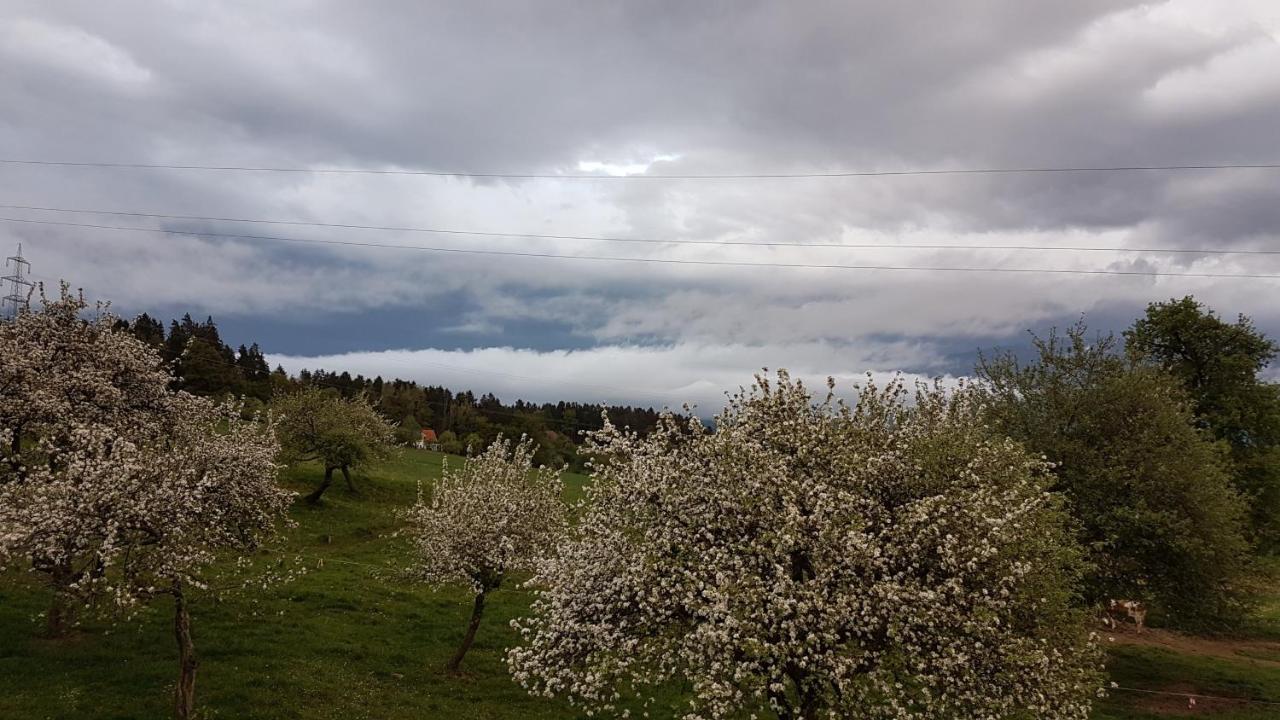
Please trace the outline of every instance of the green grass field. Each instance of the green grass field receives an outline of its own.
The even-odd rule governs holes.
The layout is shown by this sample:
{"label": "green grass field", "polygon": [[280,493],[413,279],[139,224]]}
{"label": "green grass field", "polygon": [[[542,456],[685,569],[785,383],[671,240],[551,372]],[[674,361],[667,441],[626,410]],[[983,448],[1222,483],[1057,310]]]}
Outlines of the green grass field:
{"label": "green grass field", "polygon": [[[417,481],[439,477],[443,455],[405,450],[395,459],[356,477],[360,492],[354,496],[338,481],[318,508],[298,505],[292,513],[299,526],[289,531],[288,552],[305,555],[309,573],[259,595],[234,597],[223,603],[203,598],[193,606],[195,639],[202,663],[197,681],[197,705],[203,718],[249,719],[254,718],[579,718],[566,704],[528,697],[506,674],[501,651],[516,639],[507,622],[527,607],[529,594],[511,587],[496,592],[461,676],[449,676],[441,669],[463,634],[471,600],[463,590],[434,591],[399,580],[393,569],[404,561],[403,542],[391,536],[397,526],[394,511],[413,502]],[[38,616],[49,601],[46,591],[20,575],[6,577],[0,587],[0,718],[166,718],[177,664],[170,604],[163,601],[133,621],[115,626],[94,622],[68,640],[43,640]],[[1269,657],[1270,647],[1253,647],[1233,658],[1182,653],[1145,645],[1113,645],[1110,663],[1114,681],[1128,687],[1280,700],[1280,655]],[[1232,719],[1280,718],[1280,707],[1204,703],[1190,713],[1183,698],[1115,692],[1098,706],[1097,718],[1156,718],[1188,715]],[[1280,638],[1280,595],[1260,611],[1255,627],[1259,637]],[[309,489],[319,476],[319,469],[304,467],[290,472],[285,480],[297,490]],[[566,477],[566,496],[579,496],[584,477]]]}

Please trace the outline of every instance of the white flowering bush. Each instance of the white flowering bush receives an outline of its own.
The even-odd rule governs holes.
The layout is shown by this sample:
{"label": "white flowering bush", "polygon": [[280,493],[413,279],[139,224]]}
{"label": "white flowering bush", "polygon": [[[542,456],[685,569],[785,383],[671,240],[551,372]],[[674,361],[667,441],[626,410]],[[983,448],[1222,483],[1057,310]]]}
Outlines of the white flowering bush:
{"label": "white flowering bush", "polygon": [[580,516],[557,553],[542,562],[532,584],[540,588],[530,617],[515,623],[524,641],[507,653],[513,677],[534,694],[565,697],[593,713],[626,714],[631,707],[651,708],[657,687],[684,682],[691,688],[685,718],[1085,718],[1100,682],[1098,650],[1071,601],[1081,568],[1057,498],[1047,492],[1046,464],[982,427],[972,392],[919,388],[914,406],[902,384],[864,388],[853,408],[831,398],[816,404],[806,389],[783,373],[731,398],[712,433],[694,419],[682,425],[670,417],[646,439],[608,426],[592,440],[597,464]]}
{"label": "white flowering bush", "polygon": [[[272,536],[293,495],[275,486],[279,447],[271,419],[244,419],[238,403],[223,403],[169,391],[157,357],[137,339],[112,329],[109,315],[87,323],[77,318],[84,301],[63,291],[63,298],[0,328],[0,343],[29,350],[22,358],[7,357],[1,376],[31,401],[3,404],[7,469],[0,478],[0,566],[27,566],[54,579],[56,600],[49,622],[64,623],[71,605],[127,613],[158,596],[171,596],[175,602],[175,633],[180,652],[180,672],[174,706],[178,717],[188,718],[193,712],[196,661],[190,633],[189,593],[207,587],[212,561],[225,554],[243,559]],[[62,353],[75,354],[85,365],[77,369]]]}
{"label": "white flowering bush", "polygon": [[516,444],[500,437],[481,454],[467,458],[459,470],[446,467],[427,498],[420,488],[418,500],[405,514],[406,531],[415,551],[415,564],[409,574],[431,585],[463,584],[475,594],[472,616],[463,642],[447,666],[455,673],[472,643],[481,620],[487,594],[499,588],[509,573],[531,570],[535,561],[550,554],[564,529],[565,508],[559,471],[548,468],[532,468],[536,445],[527,437]]}

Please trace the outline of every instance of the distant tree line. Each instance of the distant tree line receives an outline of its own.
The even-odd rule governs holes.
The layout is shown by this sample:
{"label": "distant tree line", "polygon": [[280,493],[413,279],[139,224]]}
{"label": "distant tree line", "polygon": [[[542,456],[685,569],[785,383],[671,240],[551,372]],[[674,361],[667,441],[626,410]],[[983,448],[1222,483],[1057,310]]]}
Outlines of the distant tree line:
{"label": "distant tree line", "polygon": [[155,348],[174,371],[173,389],[209,397],[238,396],[245,398],[247,410],[255,412],[275,396],[309,387],[330,388],[345,398],[363,397],[396,426],[396,440],[402,443],[417,443],[424,427],[434,430],[441,450],[452,453],[479,452],[501,435],[508,437],[530,436],[536,445],[535,463],[581,470],[585,462],[578,452],[586,432],[603,429],[602,413],[607,412],[612,424],[646,434],[657,426],[661,412],[652,408],[572,402],[534,403],[518,400],[508,405],[492,394],[477,395],[469,390],[455,392],[448,388],[398,379],[386,380],[323,370],[303,370],[292,378],[280,366],[271,371],[258,344],[232,346],[224,342],[212,317],[197,323],[189,313],[169,324],[167,333],[161,321],[144,312],[131,322],[118,319],[117,325]]}
{"label": "distant tree line", "polygon": [[172,369],[174,374],[173,389],[205,396],[237,395],[264,403],[269,401],[273,392],[271,371],[259,346],[255,343],[248,347],[241,345],[235,350],[223,341],[211,316],[203,322],[195,322],[189,313],[181,319],[171,321],[167,334],[161,321],[143,312],[131,323],[123,319],[116,321],[118,328],[127,329],[136,337],[155,348]]}

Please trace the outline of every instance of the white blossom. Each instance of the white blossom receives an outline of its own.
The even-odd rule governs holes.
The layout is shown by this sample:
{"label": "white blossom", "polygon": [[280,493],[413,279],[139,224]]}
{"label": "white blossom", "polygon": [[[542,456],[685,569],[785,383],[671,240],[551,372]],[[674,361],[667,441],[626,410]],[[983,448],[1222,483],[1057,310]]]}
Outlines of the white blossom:
{"label": "white blossom", "polygon": [[127,612],[158,594],[173,596],[182,670],[176,702],[179,717],[191,716],[195,664],[186,599],[191,588],[206,588],[212,563],[225,553],[242,561],[272,535],[294,495],[276,486],[278,444],[271,418],[244,419],[238,402],[220,403],[167,389],[170,379],[153,350],[127,333],[114,329],[114,319],[99,308],[99,317],[86,323],[79,315],[88,305],[63,289],[61,298],[0,327],[0,423],[7,443],[0,450],[0,567],[22,565],[49,574],[56,593],[50,628],[60,623],[71,602],[85,607]]}
{"label": "white blossom", "polygon": [[831,400],[814,405],[808,391],[781,372],[776,384],[759,377],[753,390],[733,397],[711,433],[695,419],[682,425],[669,416],[647,439],[606,426],[592,441],[598,461],[580,516],[558,553],[542,561],[532,585],[540,588],[530,618],[515,622],[524,642],[507,653],[514,678],[536,695],[563,696],[592,712],[622,713],[624,704],[653,705],[651,687],[684,680],[693,689],[685,718],[724,718],[770,711],[784,718],[1086,717],[1099,680],[1097,649],[1069,602],[1079,568],[1056,497],[1046,493],[1047,466],[981,426],[971,392],[921,388],[912,406],[901,383],[864,388],[855,408]]}
{"label": "white blossom", "polygon": [[478,627],[486,593],[499,588],[508,573],[531,570],[536,561],[549,555],[563,533],[565,512],[559,471],[547,467],[533,469],[534,442],[524,437],[517,445],[500,437],[481,454],[467,458],[459,470],[446,467],[427,497],[420,485],[417,503],[405,513],[406,533],[415,549],[415,563],[410,572],[414,577],[433,585],[457,583],[470,587],[476,597],[472,620],[462,646],[449,667],[456,670]]}
{"label": "white blossom", "polygon": [[270,535],[293,495],[275,486],[277,443],[270,419],[242,420],[237,403],[218,403],[167,389],[170,378],[153,350],[129,334],[112,329],[114,318],[104,313],[89,323],[78,318],[86,303],[63,290],[63,297],[0,327],[0,380],[6,391],[0,404],[0,421],[11,444],[4,446],[0,473],[0,563],[30,562],[38,569],[64,573],[68,588],[85,601],[107,595],[111,606],[127,607],[177,582],[199,586],[201,569],[222,549],[250,550]]}

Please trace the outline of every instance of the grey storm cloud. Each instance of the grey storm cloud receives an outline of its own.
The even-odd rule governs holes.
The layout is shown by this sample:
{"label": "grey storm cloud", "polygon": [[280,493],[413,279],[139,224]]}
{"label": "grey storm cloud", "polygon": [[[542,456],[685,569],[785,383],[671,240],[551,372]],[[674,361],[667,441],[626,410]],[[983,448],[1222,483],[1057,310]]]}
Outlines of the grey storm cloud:
{"label": "grey storm cloud", "polygon": [[[23,159],[292,167],[358,167],[550,174],[630,171],[669,174],[804,173],[861,170],[1275,163],[1280,105],[1280,6],[1268,0],[881,2],[514,2],[38,3],[0,2],[0,157]],[[432,348],[397,345],[383,326],[366,350],[479,350],[512,346],[548,354],[588,346],[634,350],[644,363],[680,363],[683,388],[708,357],[739,373],[780,356],[821,374],[820,360],[836,375],[868,369],[946,372],[951,349],[1096,311],[1108,323],[1153,301],[1194,292],[1228,315],[1246,311],[1270,331],[1280,330],[1272,280],[763,269],[466,255],[0,222],[0,245],[23,241],[43,279],[66,278],[128,311],[174,307],[262,321],[275,333],[297,317],[309,330],[340,314],[343,327],[413,322],[431,327]],[[731,262],[1127,270],[1232,274],[1280,273],[1280,261],[1267,256],[949,249],[756,247],[676,244],[680,241],[1266,249],[1280,239],[1275,169],[768,180],[521,180],[0,166],[1,204],[190,215],[670,240],[671,244],[597,243],[4,210],[0,216],[161,229],[553,254]],[[263,344],[300,362],[283,331]],[[823,351],[787,354],[782,345]]]}

